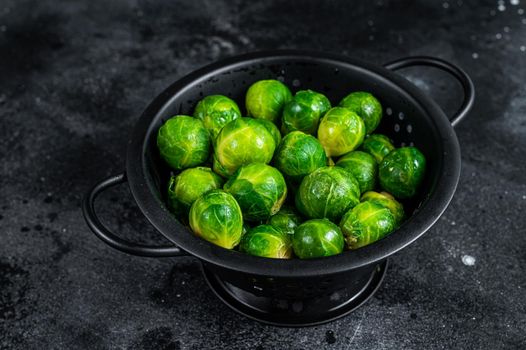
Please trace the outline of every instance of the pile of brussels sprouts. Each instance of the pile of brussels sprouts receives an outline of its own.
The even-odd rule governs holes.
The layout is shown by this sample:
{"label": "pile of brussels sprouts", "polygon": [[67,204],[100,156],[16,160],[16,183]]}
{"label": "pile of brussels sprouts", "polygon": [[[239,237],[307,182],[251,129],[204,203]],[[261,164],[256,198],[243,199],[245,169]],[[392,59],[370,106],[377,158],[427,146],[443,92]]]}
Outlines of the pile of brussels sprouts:
{"label": "pile of brussels sprouts", "polygon": [[335,108],[324,94],[309,90],[298,91],[295,95],[278,80],[260,80],[251,85],[246,94],[245,106],[248,117],[244,117],[235,101],[223,95],[213,95],[203,98],[195,108],[193,116],[177,115],[166,121],[158,131],[157,144],[162,157],[173,171],[167,189],[167,206],[180,221],[189,224],[194,234],[216,245],[257,256],[272,258],[315,258],[340,254],[346,248],[352,250],[365,246],[385,237],[399,227],[405,217],[403,205],[397,200],[414,197],[423,180],[426,162],[422,153],[415,147],[395,148],[388,137],[373,133],[382,119],[382,106],[374,96],[367,92],[351,92]]}

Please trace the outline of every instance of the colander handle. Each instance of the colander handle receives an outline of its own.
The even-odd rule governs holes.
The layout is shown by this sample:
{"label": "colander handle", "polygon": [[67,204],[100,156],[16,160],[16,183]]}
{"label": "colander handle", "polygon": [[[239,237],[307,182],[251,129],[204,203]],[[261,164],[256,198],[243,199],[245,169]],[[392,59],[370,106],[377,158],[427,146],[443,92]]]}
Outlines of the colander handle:
{"label": "colander handle", "polygon": [[149,246],[127,241],[117,236],[113,233],[101,222],[96,213],[94,205],[96,197],[102,192],[109,188],[119,184],[125,183],[127,180],[125,172],[117,175],[106,178],[93,186],[84,198],[82,204],[83,215],[88,225],[95,235],[108,245],[116,249],[129,254],[148,257],[169,257],[190,255],[174,245],[166,246]]}
{"label": "colander handle", "polygon": [[404,68],[416,66],[428,66],[437,68],[450,74],[458,80],[463,89],[464,95],[464,99],[459,109],[450,119],[452,125],[455,126],[464,118],[471,109],[473,105],[475,96],[475,90],[473,82],[466,72],[459,67],[445,60],[437,58],[425,56],[413,56],[409,57],[403,58],[384,64],[385,68],[395,71]]}

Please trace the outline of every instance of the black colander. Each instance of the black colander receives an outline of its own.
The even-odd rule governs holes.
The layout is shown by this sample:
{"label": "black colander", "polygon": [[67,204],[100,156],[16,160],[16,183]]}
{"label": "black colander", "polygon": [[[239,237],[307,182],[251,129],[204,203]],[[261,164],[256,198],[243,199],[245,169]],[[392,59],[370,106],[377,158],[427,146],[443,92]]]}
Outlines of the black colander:
{"label": "black colander", "polygon": [[[84,216],[91,230],[109,246],[130,254],[157,257],[192,255],[201,261],[205,278],[212,289],[228,306],[249,317],[271,324],[291,326],[313,325],[340,317],[352,311],[372,296],[381,283],[386,270],[388,257],[414,241],[430,228],[445,210],[455,192],[460,172],[460,152],[457,138],[452,126],[462,119],[471,108],[474,98],[474,85],[464,71],[450,63],[437,58],[423,57],[410,57],[393,62],[382,67],[333,54],[289,50],[247,54],[217,62],[194,72],[176,82],[163,92],[147,107],[134,129],[128,144],[126,172],[101,181],[90,190],[83,203]],[[221,248],[195,236],[189,229],[174,218],[162,200],[170,170],[160,158],[156,145],[156,132],[165,120],[177,114],[192,114],[196,102],[209,94],[224,94],[242,104],[247,87],[256,81],[269,78],[281,80],[293,90],[310,89],[324,93],[334,104],[351,91],[360,90],[369,91],[379,99],[384,108],[384,118],[377,132],[384,133],[394,140],[396,146],[416,145],[427,157],[427,170],[425,180],[417,197],[403,204],[410,217],[399,229],[387,237],[371,245],[335,256],[310,260],[287,260],[260,258]],[[127,181],[138,207],[154,227],[174,244],[170,246],[146,246],[122,240],[102,224],[95,213],[94,200],[99,193],[112,186]],[[433,66],[451,74],[462,84],[465,102],[450,121],[435,102],[407,80],[392,71],[398,69],[416,65]]]}

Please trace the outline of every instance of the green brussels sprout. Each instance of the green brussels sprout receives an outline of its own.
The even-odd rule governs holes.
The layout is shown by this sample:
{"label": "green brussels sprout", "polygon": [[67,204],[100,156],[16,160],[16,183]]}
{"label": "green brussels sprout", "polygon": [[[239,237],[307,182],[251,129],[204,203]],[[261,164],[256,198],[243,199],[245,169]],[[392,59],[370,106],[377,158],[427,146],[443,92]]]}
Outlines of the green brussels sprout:
{"label": "green brussels sprout", "polygon": [[270,258],[284,259],[288,259],[292,257],[292,241],[291,237],[270,225],[261,225],[252,229],[245,235],[243,237],[240,244],[240,251],[251,255]]}
{"label": "green brussels sprout", "polygon": [[363,119],[367,134],[371,134],[378,126],[382,118],[382,107],[379,101],[370,93],[360,91],[351,93],[342,99],[339,106],[347,108],[354,112]]}
{"label": "green brussels sprout", "polygon": [[189,222],[194,234],[214,244],[227,249],[231,249],[238,245],[241,239],[243,230],[243,216],[240,207],[232,195],[221,190],[211,190],[200,197],[191,205],[189,216]]}
{"label": "green brussels sprout", "polygon": [[360,193],[359,183],[348,171],[342,168],[334,166],[319,168],[304,178],[296,195],[296,207],[301,213],[310,218],[327,218],[332,221],[337,221],[347,211],[359,203]]}
{"label": "green brussels sprout", "polygon": [[318,130],[318,138],[324,147],[328,157],[339,156],[354,150],[363,142],[365,134],[365,126],[363,120],[355,113],[346,108],[338,107],[334,107],[327,112],[321,120]]}
{"label": "green brussels sprout", "polygon": [[401,224],[405,216],[403,205],[399,202],[390,194],[386,192],[380,192],[380,193],[372,191],[368,191],[363,194],[361,198],[361,202],[369,201],[378,203],[378,204],[382,205],[390,210],[395,219],[397,228]]}
{"label": "green brussels sprout", "polygon": [[287,86],[277,80],[260,80],[251,85],[248,90],[246,96],[245,104],[248,116],[260,119],[264,119],[276,122],[280,115],[285,104],[292,99],[292,95]]}
{"label": "green brussels sprout", "polygon": [[289,207],[282,207],[279,212],[269,218],[268,223],[269,224],[279,230],[285,233],[290,235],[294,234],[294,231],[298,225],[302,222],[301,218],[295,210]]}
{"label": "green brussels sprout", "polygon": [[194,117],[201,120],[206,128],[207,128],[213,140],[222,128],[231,121],[241,117],[241,113],[238,106],[234,100],[222,95],[211,95],[202,99],[197,105],[194,111]]}
{"label": "green brussels sprout", "polygon": [[327,158],[322,145],[316,138],[311,135],[306,134],[300,131],[293,131],[285,136],[277,150],[274,159],[274,163],[277,168],[291,180],[298,182],[305,176],[317,169],[326,166],[327,162]]}
{"label": "green brussels sprout", "polygon": [[390,210],[377,202],[366,201],[359,204],[345,214],[340,223],[340,227],[345,237],[346,244],[349,249],[356,249],[373,243],[386,236],[396,228],[396,221]]}
{"label": "green brussels sprout", "polygon": [[224,186],[224,190],[233,195],[239,204],[242,210],[244,218],[249,221],[264,220],[278,212],[282,205],[287,195],[287,187],[282,174],[274,167],[261,163],[252,163],[248,165],[240,167]]}
{"label": "green brussels sprout", "polygon": [[373,134],[367,136],[364,141],[361,147],[362,150],[370,154],[375,158],[378,163],[380,163],[386,155],[390,152],[395,149],[395,148],[391,141],[387,136],[380,134]]}
{"label": "green brussels sprout", "polygon": [[315,92],[311,90],[303,90],[296,93],[293,99],[284,106],[282,118],[282,130],[284,134],[294,131],[301,131],[310,134],[315,134],[317,130],[320,117],[324,115],[331,107],[331,104],[327,97],[320,93]]}
{"label": "green brussels sprout", "polygon": [[214,142],[214,155],[217,161],[222,167],[227,175],[231,175],[241,166],[256,162],[263,163],[269,163],[277,146],[272,135],[263,124],[252,118],[239,118],[224,126],[218,135]]}
{"label": "green brussels sprout", "polygon": [[280,131],[274,123],[268,120],[264,119],[254,119],[258,122],[264,126],[267,130],[272,135],[276,145],[276,147],[281,143],[281,139],[282,139]]}
{"label": "green brussels sprout", "polygon": [[414,196],[423,180],[426,166],[426,160],[423,154],[415,147],[401,147],[390,152],[382,161],[379,165],[379,181],[382,188],[398,198],[409,198]]}
{"label": "green brussels sprout", "polygon": [[298,226],[294,234],[292,242],[294,253],[301,259],[305,259],[316,258],[340,254],[343,250],[345,244],[343,235],[339,227],[327,219],[312,219],[314,220],[309,220]]}
{"label": "green brussels sprout", "polygon": [[335,164],[345,169],[351,173],[359,183],[361,193],[372,190],[375,188],[378,169],[377,163],[374,157],[367,153],[360,151],[353,151],[341,157]]}
{"label": "green brussels sprout", "polygon": [[178,176],[171,176],[168,186],[168,201],[169,207],[175,214],[187,214],[194,201],[203,194],[211,190],[221,188],[223,185],[223,181],[221,177],[216,174],[208,167],[197,167],[184,170]]}
{"label": "green brussels sprout", "polygon": [[208,132],[202,122],[198,119],[189,116],[177,115],[167,120],[160,128],[157,135],[157,145],[161,155],[168,165],[174,169],[179,170],[196,166],[206,161],[209,157],[210,145],[210,138]]}

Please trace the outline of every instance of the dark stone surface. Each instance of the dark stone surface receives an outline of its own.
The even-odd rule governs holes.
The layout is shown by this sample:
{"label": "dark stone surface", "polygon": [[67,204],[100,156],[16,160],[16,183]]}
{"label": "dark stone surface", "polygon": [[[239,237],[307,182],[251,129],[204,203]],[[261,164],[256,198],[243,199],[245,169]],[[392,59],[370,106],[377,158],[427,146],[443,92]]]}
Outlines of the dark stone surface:
{"label": "dark stone surface", "polygon": [[[304,2],[300,5],[290,1],[236,2],[195,0],[182,2],[110,1],[65,2],[1,0],[0,5],[0,277],[0,348],[37,349],[65,348],[196,349],[210,348],[297,349],[503,349],[526,348],[526,216],[526,83],[526,1],[504,1],[500,10],[496,1],[401,1],[373,0],[361,3],[346,1]],[[270,48],[307,48],[341,53],[380,63],[403,56],[417,54],[435,55],[460,64],[474,78],[478,94],[474,110],[457,129],[463,153],[462,174],[457,193],[446,213],[422,239],[393,257],[384,285],[368,304],[346,318],[321,326],[303,329],[274,328],[256,323],[235,314],[218,301],[206,286],[195,259],[154,259],[131,257],[108,248],[89,232],[78,209],[81,197],[95,180],[123,170],[127,136],[142,110],[168,84],[200,66],[237,53]],[[125,187],[100,198],[101,216],[123,235],[145,241],[161,241],[141,216]],[[460,101],[458,88],[440,73],[416,69],[405,71],[412,80],[436,98],[449,114]]]}

